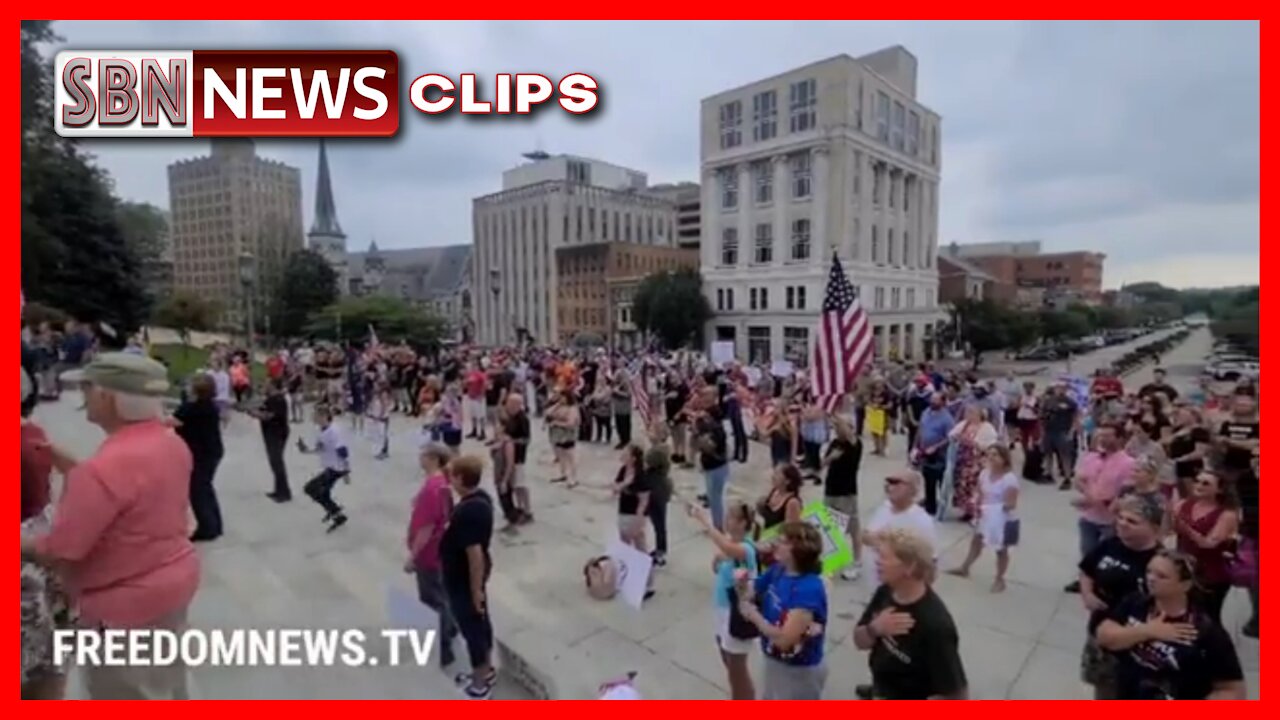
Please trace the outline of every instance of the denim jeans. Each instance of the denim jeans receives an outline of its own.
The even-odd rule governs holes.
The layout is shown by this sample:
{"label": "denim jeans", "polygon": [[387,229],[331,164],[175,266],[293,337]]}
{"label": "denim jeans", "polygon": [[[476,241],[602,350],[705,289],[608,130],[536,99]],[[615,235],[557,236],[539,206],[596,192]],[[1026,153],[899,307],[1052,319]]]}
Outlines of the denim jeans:
{"label": "denim jeans", "polygon": [[1080,553],[1082,558],[1086,556],[1105,540],[1114,535],[1114,527],[1110,525],[1098,524],[1079,517],[1078,524]]}
{"label": "denim jeans", "polygon": [[724,508],[724,495],[729,475],[729,465],[727,464],[713,469],[704,471],[706,492],[708,499],[709,510],[714,524],[717,529],[723,530]]}

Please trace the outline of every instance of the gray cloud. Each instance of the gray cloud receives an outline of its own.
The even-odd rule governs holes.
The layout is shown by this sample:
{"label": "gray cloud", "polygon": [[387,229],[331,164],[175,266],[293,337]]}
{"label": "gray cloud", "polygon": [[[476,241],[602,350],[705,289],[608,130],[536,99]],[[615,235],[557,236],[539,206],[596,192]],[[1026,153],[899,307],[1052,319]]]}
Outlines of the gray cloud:
{"label": "gray cloud", "polygon": [[[837,53],[858,54],[900,42],[920,58],[920,99],[943,116],[942,240],[1043,239],[1050,249],[1095,248],[1109,254],[1107,284],[1136,280],[1144,259],[1159,255],[1154,279],[1181,283],[1196,275],[1197,253],[1210,244],[1234,265],[1215,264],[1214,276],[1257,274],[1258,224],[1259,45],[1257,23],[632,22],[65,22],[56,26],[72,47],[311,48],[391,48],[400,54],[403,74],[532,71],[557,76],[577,71],[592,73],[603,85],[603,110],[585,121],[548,111],[530,120],[422,116],[404,103],[400,138],[335,142],[332,155],[340,216],[355,248],[375,237],[385,248],[470,241],[470,198],[499,189],[501,171],[520,162],[520,153],[534,147],[593,156],[646,171],[654,181],[697,180],[699,100],[707,95]],[[91,144],[124,196],[167,205],[164,167],[170,161],[207,151],[206,143],[116,142]],[[308,217],[316,159],[313,142],[261,142],[260,152],[303,169]]]}

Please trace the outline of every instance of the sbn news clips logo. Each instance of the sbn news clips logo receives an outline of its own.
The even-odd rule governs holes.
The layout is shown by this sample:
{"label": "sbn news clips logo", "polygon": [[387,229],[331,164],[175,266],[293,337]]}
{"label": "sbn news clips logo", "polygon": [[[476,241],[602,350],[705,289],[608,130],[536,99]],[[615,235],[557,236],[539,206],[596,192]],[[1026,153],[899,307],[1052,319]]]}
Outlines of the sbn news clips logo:
{"label": "sbn news clips logo", "polygon": [[[400,71],[397,53],[387,50],[267,51],[74,51],[60,51],[55,60],[55,131],[63,137],[386,137],[396,134],[400,124]],[[557,107],[576,116],[590,112],[599,106],[599,83],[588,73],[571,72],[556,81],[540,73],[501,73],[482,82],[492,90],[487,95],[475,73],[462,73],[455,78],[438,72],[419,75],[409,83],[406,95],[411,106],[429,117],[454,111],[469,116],[528,115],[540,106]]]}

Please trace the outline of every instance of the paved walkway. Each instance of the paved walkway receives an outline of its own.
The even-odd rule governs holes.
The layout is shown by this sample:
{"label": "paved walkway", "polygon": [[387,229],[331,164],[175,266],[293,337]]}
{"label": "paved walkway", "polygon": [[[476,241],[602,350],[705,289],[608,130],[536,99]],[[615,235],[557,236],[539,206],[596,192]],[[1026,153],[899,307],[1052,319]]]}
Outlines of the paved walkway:
{"label": "paved walkway", "polygon": [[[657,594],[641,611],[589,600],[582,588],[581,567],[587,558],[600,552],[615,526],[615,507],[609,491],[618,453],[595,445],[582,448],[583,485],[573,490],[547,485],[552,470],[544,436],[532,448],[530,473],[537,519],[516,538],[495,538],[495,575],[491,588],[499,638],[524,657],[557,698],[589,697],[597,684],[635,670],[644,696],[656,699],[714,699],[727,697],[725,678],[712,637],[710,560],[713,548],[675,506],[670,516],[670,564],[657,576]],[[315,470],[315,458],[290,452],[287,460],[297,500],[281,507],[263,497],[271,481],[255,423],[237,416],[226,434],[227,454],[217,479],[228,534],[212,546],[203,546],[204,578],[192,615],[194,624],[204,628],[263,627],[363,628],[373,632],[388,624],[384,598],[389,585],[411,593],[412,581],[402,572],[404,531],[411,499],[418,487],[415,428],[406,420],[396,422],[391,459],[377,463],[367,442],[355,442],[354,482],[336,488],[353,521],[334,535],[325,535],[320,511],[297,490]],[[994,560],[984,556],[969,581],[943,576],[936,586],[960,625],[962,653],[974,698],[1087,698],[1076,671],[1086,618],[1077,596],[1062,594],[1061,587],[1072,576],[1077,542],[1067,493],[1031,485],[1022,496],[1023,544],[1013,553],[1007,592],[993,596],[988,591]],[[450,682],[436,669],[380,667],[359,669],[199,668],[193,672],[198,695],[207,698],[457,698]],[[872,590],[863,582],[835,582],[831,600],[828,699],[852,699],[855,685],[868,680],[866,657],[851,646],[850,632]],[[71,398],[39,408],[37,416],[57,441],[88,455],[102,434],[85,423]],[[903,463],[903,441],[894,437],[889,459],[869,458],[863,461],[861,511],[865,519],[881,500],[879,479]],[[1237,634],[1247,612],[1247,598],[1238,591],[1228,601],[1226,616],[1248,674],[1251,695],[1257,695],[1258,644]],[[753,445],[751,463],[734,467],[730,492],[753,501],[767,486],[766,448]],[[1174,383],[1189,384],[1210,344],[1202,330],[1165,360]],[[943,567],[958,563],[968,534],[953,522],[941,530]],[[1083,373],[1125,351],[1121,345],[1075,360],[1075,371]],[[698,492],[702,478],[692,472],[676,471],[677,490],[689,497]],[[496,697],[529,697],[528,692],[506,681]],[[1149,368],[1127,378],[1126,385],[1148,381]]]}

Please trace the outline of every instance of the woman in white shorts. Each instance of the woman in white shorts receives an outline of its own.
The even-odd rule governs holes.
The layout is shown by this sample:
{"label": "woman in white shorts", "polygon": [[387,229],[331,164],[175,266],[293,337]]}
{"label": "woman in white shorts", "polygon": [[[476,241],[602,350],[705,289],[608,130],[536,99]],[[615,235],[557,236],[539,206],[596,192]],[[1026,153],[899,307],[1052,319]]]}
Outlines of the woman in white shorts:
{"label": "woman in white shorts", "polygon": [[753,580],[758,568],[756,548],[749,538],[754,530],[754,511],[747,503],[729,503],[725,512],[723,533],[716,529],[708,510],[700,506],[690,506],[690,512],[717,546],[717,552],[713,562],[713,570],[716,576],[714,592],[716,627],[715,634],[722,661],[726,669],[732,700],[755,700],[755,691],[749,668],[749,655],[759,642],[751,637],[735,637],[731,629],[731,618],[738,601],[735,589],[735,574],[744,573]]}
{"label": "woman in white shorts", "polygon": [[996,576],[990,589],[994,594],[1005,590],[1005,577],[1009,563],[1009,549],[1019,542],[1020,522],[1016,516],[1019,488],[1019,479],[1017,473],[1013,472],[1010,454],[1007,446],[996,444],[986,450],[986,466],[979,475],[980,509],[974,524],[974,531],[967,556],[962,565],[948,572],[959,577],[967,577],[973,564],[979,557],[984,547],[992,548],[996,554]]}

